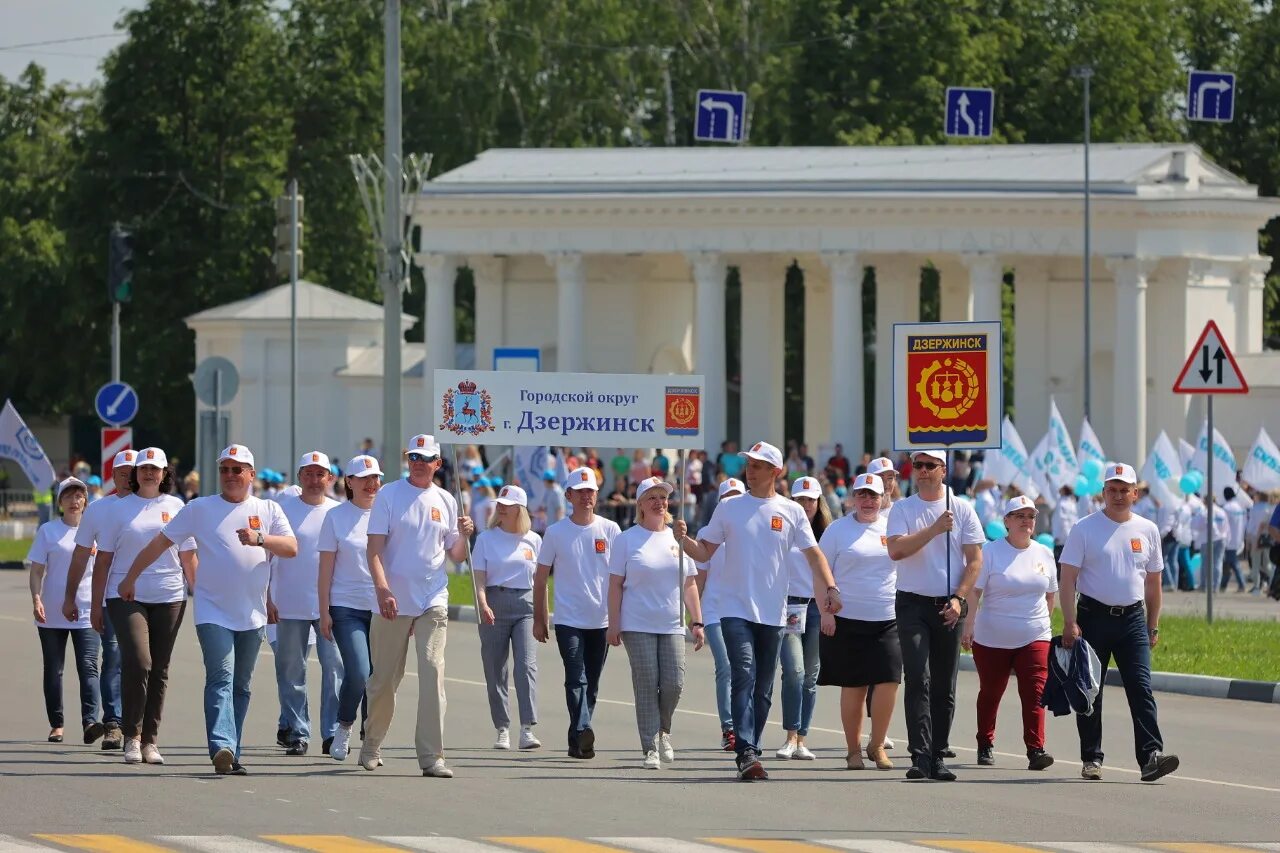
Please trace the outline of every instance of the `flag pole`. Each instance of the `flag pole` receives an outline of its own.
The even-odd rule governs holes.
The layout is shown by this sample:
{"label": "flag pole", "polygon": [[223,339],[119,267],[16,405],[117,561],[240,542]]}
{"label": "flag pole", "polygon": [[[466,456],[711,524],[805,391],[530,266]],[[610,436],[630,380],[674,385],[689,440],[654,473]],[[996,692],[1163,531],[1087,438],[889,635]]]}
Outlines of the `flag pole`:
{"label": "flag pole", "polygon": [[[679,500],[678,520],[684,520],[686,480],[685,467],[685,450],[681,448],[678,452],[678,461],[677,480]],[[682,627],[684,623],[684,614],[683,588],[685,573],[685,562],[686,556],[682,544],[677,542],[679,554],[679,572],[677,590],[678,609],[682,615],[681,619]]]}
{"label": "flag pole", "polygon": [[[473,592],[473,604],[476,609],[477,622],[482,623],[478,607],[479,603],[478,589],[472,562],[472,555],[469,537],[463,537],[465,544],[465,567],[469,575]],[[453,468],[453,483],[455,497],[460,513],[463,505],[460,488],[461,480],[456,443],[452,444]]]}
{"label": "flag pole", "polygon": [[[949,483],[951,475],[952,454],[950,449],[945,451],[946,459],[945,475],[943,484],[946,498],[946,512],[952,512],[952,495]],[[952,593],[951,582],[951,551],[952,541],[951,530],[945,532],[946,538],[946,568],[948,603],[949,607],[949,597]],[[954,517],[951,522],[954,526]]]}

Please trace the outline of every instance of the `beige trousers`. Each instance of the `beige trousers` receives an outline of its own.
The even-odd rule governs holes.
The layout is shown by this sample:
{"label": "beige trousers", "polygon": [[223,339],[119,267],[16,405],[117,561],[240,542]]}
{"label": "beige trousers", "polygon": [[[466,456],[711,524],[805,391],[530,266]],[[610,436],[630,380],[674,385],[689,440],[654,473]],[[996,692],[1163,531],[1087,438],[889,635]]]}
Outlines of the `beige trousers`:
{"label": "beige trousers", "polygon": [[369,635],[372,673],[366,685],[368,709],[360,760],[378,757],[392,720],[396,702],[396,691],[404,676],[409,647],[411,629],[417,650],[419,688],[415,744],[419,765],[426,770],[438,758],[443,756],[443,731],[446,700],[444,685],[444,656],[448,619],[447,607],[437,606],[416,617],[401,615],[390,621],[374,612]]}

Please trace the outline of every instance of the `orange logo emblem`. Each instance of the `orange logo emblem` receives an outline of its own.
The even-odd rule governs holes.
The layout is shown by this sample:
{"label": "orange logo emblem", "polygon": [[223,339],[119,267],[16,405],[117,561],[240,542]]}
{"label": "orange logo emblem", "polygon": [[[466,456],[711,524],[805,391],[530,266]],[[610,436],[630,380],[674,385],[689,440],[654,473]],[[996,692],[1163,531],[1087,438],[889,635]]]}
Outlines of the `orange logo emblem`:
{"label": "orange logo emblem", "polygon": [[254,515],[249,517],[248,521],[249,525],[249,528],[256,531],[261,529],[261,522],[259,516]]}
{"label": "orange logo emblem", "polygon": [[596,539],[594,542],[595,552],[598,554],[602,554],[606,553],[607,547],[607,542],[603,539]]}
{"label": "orange logo emblem", "polygon": [[134,455],[132,451],[125,451],[125,462],[134,462]]}
{"label": "orange logo emblem", "polygon": [[1114,474],[1117,475],[1123,475],[1123,467],[1118,465],[1115,467]]}
{"label": "orange logo emblem", "polygon": [[168,523],[170,520],[170,513],[161,511],[161,517],[162,523]]}
{"label": "orange logo emblem", "polygon": [[155,458],[155,454],[154,450],[148,449],[146,452],[146,458],[150,460]]}
{"label": "orange logo emblem", "polygon": [[430,517],[433,522],[441,522],[442,518],[439,508],[432,507],[430,513]]}
{"label": "orange logo emblem", "polygon": [[523,558],[527,560],[534,560],[534,555],[532,549],[528,548],[524,548],[522,551]]}
{"label": "orange logo emblem", "polygon": [[228,455],[233,457],[237,455],[238,448],[234,446],[229,448]]}
{"label": "orange logo emblem", "polygon": [[882,547],[887,546],[887,537],[884,535],[880,535],[880,543]]}
{"label": "orange logo emblem", "polygon": [[1142,540],[1138,538],[1134,538],[1129,541],[1132,553],[1142,553]]}
{"label": "orange logo emblem", "polygon": [[779,516],[774,515],[771,520],[771,529],[774,531],[783,531],[783,519]]}
{"label": "orange logo emblem", "polygon": [[314,464],[319,462],[319,453],[311,453],[311,460]]}
{"label": "orange logo emblem", "polygon": [[416,440],[416,446],[421,448],[425,446],[425,437],[418,437]]}
{"label": "orange logo emblem", "polygon": [[580,475],[580,482],[588,482],[588,474],[586,471],[582,471]]}
{"label": "orange logo emblem", "polygon": [[505,497],[507,496],[509,491],[509,487],[504,487],[501,491],[500,496]]}
{"label": "orange logo emblem", "polygon": [[373,460],[368,458],[364,458],[364,466],[366,470],[373,468]]}
{"label": "orange logo emblem", "polygon": [[761,449],[762,443],[757,443],[752,447],[752,452],[757,452]]}

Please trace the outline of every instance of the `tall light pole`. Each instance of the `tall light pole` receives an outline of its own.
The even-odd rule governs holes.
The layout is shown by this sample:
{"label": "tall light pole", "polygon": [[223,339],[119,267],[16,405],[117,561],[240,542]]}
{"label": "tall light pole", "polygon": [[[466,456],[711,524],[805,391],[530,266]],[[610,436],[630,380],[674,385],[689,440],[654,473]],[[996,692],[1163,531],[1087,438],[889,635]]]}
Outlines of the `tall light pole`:
{"label": "tall light pole", "polygon": [[1084,64],[1072,67],[1071,76],[1083,81],[1083,113],[1084,163],[1083,167],[1084,183],[1083,189],[1084,203],[1083,267],[1083,324],[1084,333],[1083,416],[1091,422],[1091,210],[1090,155],[1091,119],[1090,104],[1090,83],[1094,72],[1091,65]]}
{"label": "tall light pole", "polygon": [[392,465],[394,471],[388,476],[399,477],[399,449],[403,440],[402,421],[401,304],[406,275],[403,253],[403,225],[401,221],[401,189],[403,180],[400,64],[401,60],[400,31],[400,0],[385,0],[384,33],[384,212],[382,266],[382,290],[384,302],[383,431],[382,451],[384,465]]}

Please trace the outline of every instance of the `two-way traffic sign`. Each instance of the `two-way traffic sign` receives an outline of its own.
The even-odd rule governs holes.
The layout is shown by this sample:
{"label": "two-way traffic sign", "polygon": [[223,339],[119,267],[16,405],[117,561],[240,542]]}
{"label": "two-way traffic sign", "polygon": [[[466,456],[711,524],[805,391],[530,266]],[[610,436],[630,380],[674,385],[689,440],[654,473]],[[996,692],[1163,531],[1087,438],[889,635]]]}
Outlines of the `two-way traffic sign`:
{"label": "two-way traffic sign", "polygon": [[1235,74],[1226,72],[1191,70],[1188,79],[1187,108],[1187,119],[1194,121],[1228,123],[1233,120],[1234,104]]}
{"label": "two-way traffic sign", "polygon": [[746,94],[742,92],[701,89],[697,93],[694,139],[698,141],[741,143],[743,139],[743,127],[746,105]]}
{"label": "two-way traffic sign", "polygon": [[974,138],[988,138],[992,136],[994,104],[994,91],[989,88],[948,87],[946,91],[944,126],[946,136]]}
{"label": "two-way traffic sign", "polygon": [[1248,393],[1248,384],[1215,322],[1209,319],[1172,388],[1174,393],[1239,394]]}
{"label": "two-way traffic sign", "polygon": [[94,407],[99,419],[112,426],[122,426],[131,422],[138,412],[138,396],[135,390],[126,383],[117,381],[108,383],[100,388],[95,397]]}

